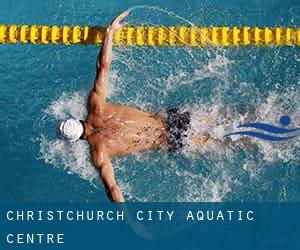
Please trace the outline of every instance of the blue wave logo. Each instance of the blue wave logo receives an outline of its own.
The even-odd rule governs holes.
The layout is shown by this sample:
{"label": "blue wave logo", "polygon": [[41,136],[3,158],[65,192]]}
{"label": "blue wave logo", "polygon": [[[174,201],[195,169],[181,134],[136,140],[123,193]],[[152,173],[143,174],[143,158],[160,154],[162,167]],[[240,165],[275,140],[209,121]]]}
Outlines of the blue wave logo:
{"label": "blue wave logo", "polygon": [[[236,128],[250,128],[263,131],[261,132],[257,131],[244,131],[232,132],[224,135],[224,137],[232,136],[233,135],[244,135],[257,138],[264,140],[271,141],[284,141],[292,139],[296,137],[297,133],[296,132],[300,131],[300,128],[283,128],[290,125],[291,123],[291,118],[288,116],[282,116],[279,121],[280,123],[283,127],[277,127],[269,124],[263,123],[250,123],[241,125]],[[262,132],[267,132],[268,133],[262,133]]]}

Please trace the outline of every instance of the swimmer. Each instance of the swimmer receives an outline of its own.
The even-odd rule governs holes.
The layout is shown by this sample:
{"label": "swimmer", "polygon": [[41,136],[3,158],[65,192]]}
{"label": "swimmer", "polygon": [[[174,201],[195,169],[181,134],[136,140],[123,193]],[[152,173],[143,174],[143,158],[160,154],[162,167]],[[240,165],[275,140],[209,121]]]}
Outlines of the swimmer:
{"label": "swimmer", "polygon": [[[182,150],[184,135],[189,128],[191,116],[189,112],[182,112],[178,109],[168,109],[166,118],[156,114],[114,103],[110,103],[106,101],[107,93],[107,78],[112,60],[112,52],[113,36],[115,31],[126,26],[129,23],[120,23],[130,12],[125,11],[113,20],[106,30],[104,42],[96,61],[96,75],[93,88],[89,94],[88,103],[88,115],[84,121],[71,118],[60,122],[58,130],[59,132],[59,137],[67,141],[74,142],[80,139],[87,141],[90,146],[90,150],[94,166],[98,170],[106,190],[108,197],[115,202],[123,202],[124,198],[116,182],[114,175],[114,171],[110,158],[124,156],[132,153],[150,150],[167,150],[171,152],[176,152]],[[205,133],[195,136],[194,141],[195,146],[202,147],[210,138],[209,133]]]}

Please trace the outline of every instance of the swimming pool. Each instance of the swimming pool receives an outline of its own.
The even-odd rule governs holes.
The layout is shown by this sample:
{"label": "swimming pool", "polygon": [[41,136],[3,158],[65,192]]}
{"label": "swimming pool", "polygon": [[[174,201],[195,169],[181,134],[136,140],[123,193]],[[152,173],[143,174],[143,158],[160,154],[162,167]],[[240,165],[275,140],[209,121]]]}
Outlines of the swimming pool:
{"label": "swimming pool", "polygon": [[[85,101],[94,79],[96,58],[99,48],[92,46],[62,46],[0,45],[1,125],[1,179],[0,200],[5,201],[92,201],[106,200],[103,188],[90,162],[87,145],[82,141],[70,146],[56,139],[55,128],[58,120],[70,115],[81,118],[86,114]],[[142,108],[151,111],[160,111],[172,106],[189,109],[199,117],[210,115],[213,120],[207,125],[217,137],[233,129],[238,124],[253,119],[275,124],[284,113],[292,117],[294,127],[300,127],[299,47],[257,48],[252,47],[236,48],[181,48],[115,47],[114,59],[110,76],[110,91],[109,100]],[[159,152],[142,153],[113,160],[117,180],[127,200],[136,201],[300,201],[300,136],[291,141],[276,144],[253,139],[251,145],[239,144],[225,146],[215,145],[206,147],[197,152],[190,148],[178,156]],[[299,1],[287,1],[283,4],[278,1],[209,1],[122,1],[19,1],[13,0],[0,3],[0,23],[58,24],[105,25],[123,9],[133,8],[128,22],[133,25],[177,25],[188,25],[192,23],[199,25],[256,26],[299,26]],[[197,131],[204,129],[203,124],[194,123],[194,127]]]}

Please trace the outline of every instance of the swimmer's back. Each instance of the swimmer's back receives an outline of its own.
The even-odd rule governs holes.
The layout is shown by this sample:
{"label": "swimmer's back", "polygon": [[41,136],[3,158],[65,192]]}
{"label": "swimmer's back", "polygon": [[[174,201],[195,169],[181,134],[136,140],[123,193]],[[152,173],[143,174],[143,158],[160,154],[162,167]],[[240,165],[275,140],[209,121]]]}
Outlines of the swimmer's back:
{"label": "swimmer's back", "polygon": [[98,138],[88,139],[89,143],[97,143],[103,140],[111,156],[120,156],[136,152],[138,152],[161,147],[166,145],[165,124],[163,119],[151,113],[123,105],[117,104],[103,103],[101,108],[91,109],[86,121],[90,124],[97,130],[97,128],[101,129],[101,139],[100,137],[100,133],[96,133],[92,136]]}

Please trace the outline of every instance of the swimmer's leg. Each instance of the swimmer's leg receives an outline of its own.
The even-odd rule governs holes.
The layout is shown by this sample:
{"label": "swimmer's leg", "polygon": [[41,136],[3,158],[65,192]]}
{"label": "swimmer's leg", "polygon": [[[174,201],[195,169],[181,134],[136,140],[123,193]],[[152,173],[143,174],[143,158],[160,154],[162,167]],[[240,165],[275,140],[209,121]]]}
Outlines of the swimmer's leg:
{"label": "swimmer's leg", "polygon": [[[200,133],[193,136],[192,141],[193,145],[196,147],[202,147],[210,140],[216,141],[215,140],[211,135],[210,135],[208,131],[204,131]],[[199,118],[196,118],[197,122],[199,127],[206,127],[208,123],[209,124],[215,124],[216,122],[216,117],[211,115],[212,116],[207,116]]]}
{"label": "swimmer's leg", "polygon": [[232,141],[232,140],[228,138],[229,139],[222,140],[214,138],[208,133],[203,133],[205,134],[197,135],[192,141],[194,145],[194,146],[199,148],[205,146],[206,142],[211,142],[215,144],[213,145],[226,146],[233,146],[237,147],[244,146],[249,147],[249,148],[254,145],[253,141],[251,141],[251,139],[247,137],[243,137],[236,141]]}
{"label": "swimmer's leg", "polygon": [[[224,140],[212,137],[208,130],[206,133],[205,131],[200,134],[195,135],[192,139],[192,143],[193,143],[195,147],[202,147],[207,143],[209,142],[220,146],[238,146],[242,145],[246,146],[250,146],[254,144],[252,140],[248,137],[242,137],[238,140],[236,141],[232,141],[229,137]],[[198,118],[196,118],[199,127],[206,127],[208,123],[212,128],[214,124],[218,124],[218,119],[220,114],[211,114],[211,115]],[[246,116],[248,121],[254,121],[257,119],[255,109],[250,109],[246,110],[242,111],[244,112],[240,112],[240,114]],[[220,115],[226,120],[228,116],[227,112],[224,112]]]}
{"label": "swimmer's leg", "polygon": [[203,134],[198,135],[192,140],[193,142],[194,146],[199,147],[205,146],[203,145],[212,137],[208,134],[210,133],[205,133]]}

